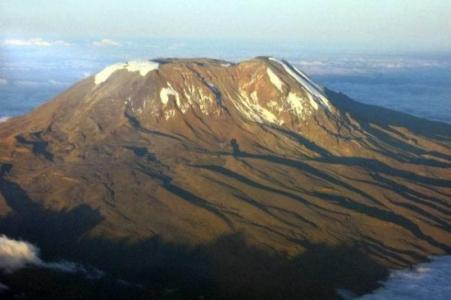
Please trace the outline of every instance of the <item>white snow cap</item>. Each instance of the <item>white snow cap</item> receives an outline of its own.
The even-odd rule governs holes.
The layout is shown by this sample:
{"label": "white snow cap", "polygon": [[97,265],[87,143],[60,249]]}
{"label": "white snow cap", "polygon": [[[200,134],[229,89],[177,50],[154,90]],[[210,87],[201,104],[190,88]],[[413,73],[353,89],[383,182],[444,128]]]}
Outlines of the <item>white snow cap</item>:
{"label": "white snow cap", "polygon": [[169,96],[174,96],[176,99],[176,103],[179,108],[181,105],[179,94],[177,92],[171,85],[172,84],[168,83],[168,87],[165,87],[161,89],[160,94],[160,98],[161,102],[165,105],[169,102]]}
{"label": "white snow cap", "polygon": [[108,79],[115,71],[120,70],[126,70],[130,72],[139,72],[140,75],[143,76],[152,71],[158,69],[159,65],[157,62],[151,61],[131,61],[124,63],[119,63],[111,65],[107,67],[100,72],[96,74],[95,79],[95,84],[97,85],[102,83],[108,80]]}
{"label": "white snow cap", "polygon": [[312,81],[306,74],[299,70],[295,67],[282,60],[277,59],[270,56],[269,60],[276,62],[282,66],[286,72],[292,76],[308,93],[311,102],[315,102],[318,101],[320,105],[330,110],[331,107],[329,101],[325,95],[322,88]]}
{"label": "white snow cap", "polygon": [[267,74],[272,84],[281,92],[283,92],[283,88],[284,84],[279,78],[272,70],[273,69],[267,68]]}

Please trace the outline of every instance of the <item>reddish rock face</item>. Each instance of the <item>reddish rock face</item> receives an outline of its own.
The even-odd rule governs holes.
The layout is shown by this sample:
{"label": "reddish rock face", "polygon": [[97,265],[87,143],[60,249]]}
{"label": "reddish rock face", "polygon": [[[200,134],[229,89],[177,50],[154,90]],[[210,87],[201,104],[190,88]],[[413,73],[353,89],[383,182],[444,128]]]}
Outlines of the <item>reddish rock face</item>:
{"label": "reddish rock face", "polygon": [[[0,162],[1,166],[0,213],[4,218],[16,216],[17,228],[36,210],[67,213],[85,207],[97,213],[98,221],[85,227],[81,238],[138,241],[157,237],[172,243],[186,245],[205,244],[227,234],[242,233],[248,243],[257,247],[296,254],[302,253],[309,245],[322,244],[334,246],[352,244],[362,245],[373,258],[389,266],[406,265],[427,255],[449,252],[451,244],[451,126],[419,119],[403,114],[354,102],[343,95],[324,90],[288,63],[270,58],[257,58],[236,64],[215,60],[202,59],[184,60],[172,59],[144,62],[131,62],[114,65],[84,80],[26,116],[11,119],[0,124]],[[85,224],[87,220],[77,219],[75,223]]]}

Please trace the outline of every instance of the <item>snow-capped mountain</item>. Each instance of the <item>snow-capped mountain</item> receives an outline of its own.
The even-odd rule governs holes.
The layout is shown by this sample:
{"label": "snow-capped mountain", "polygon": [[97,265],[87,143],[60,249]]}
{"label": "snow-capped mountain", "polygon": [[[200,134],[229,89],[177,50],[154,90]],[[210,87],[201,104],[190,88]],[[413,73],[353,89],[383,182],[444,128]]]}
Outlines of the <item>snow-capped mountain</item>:
{"label": "snow-capped mountain", "polygon": [[[359,103],[319,86],[305,74],[285,61],[265,56],[237,63],[207,59],[157,59],[150,61],[131,61],[112,65],[87,78],[31,113],[0,124],[0,198],[1,228],[33,239],[61,254],[69,248],[75,253],[83,253],[91,241],[106,240],[112,244],[125,241],[137,244],[157,238],[167,243],[187,247],[208,245],[228,235],[242,234],[247,245],[273,253],[284,253],[289,256],[303,255],[318,245],[333,247],[356,245],[373,260],[386,267],[404,266],[421,260],[428,255],[449,252],[451,248],[451,137],[450,126]],[[56,216],[64,216],[60,231],[51,220],[59,220]],[[47,244],[51,236],[64,236],[58,242]],[[102,259],[94,256],[88,262],[101,264]]]}

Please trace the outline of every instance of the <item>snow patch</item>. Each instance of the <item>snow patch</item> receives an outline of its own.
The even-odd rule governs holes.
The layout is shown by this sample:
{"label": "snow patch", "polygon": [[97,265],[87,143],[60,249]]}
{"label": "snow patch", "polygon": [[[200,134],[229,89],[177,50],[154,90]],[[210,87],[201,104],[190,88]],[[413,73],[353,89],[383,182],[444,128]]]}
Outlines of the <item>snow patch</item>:
{"label": "snow patch", "polygon": [[158,69],[159,65],[158,63],[150,61],[132,61],[127,64],[127,65],[126,69],[130,72],[139,72],[140,75],[143,76],[152,71]]}
{"label": "snow patch", "polygon": [[273,69],[267,68],[267,71],[266,69],[269,78],[272,84],[281,92],[283,92],[283,88],[284,84],[280,79],[272,70]]}
{"label": "snow patch", "polygon": [[299,70],[295,67],[289,64],[284,61],[279,60],[275,58],[268,58],[271,60],[281,65],[287,73],[291,76],[302,85],[305,90],[309,93],[311,98],[311,102],[318,100],[321,104],[323,106],[330,110],[331,106],[328,99],[324,94],[321,88],[315,83],[305,74]]}
{"label": "snow patch", "polygon": [[0,117],[0,123],[5,122],[11,117],[3,116],[5,117]]}
{"label": "snow patch", "polygon": [[125,63],[119,63],[111,65],[107,67],[100,72],[96,74],[95,79],[95,83],[96,85],[100,84],[104,82],[115,72],[119,70],[126,70],[130,72],[138,72],[142,76],[148,75],[147,74],[152,71],[158,69],[159,65],[158,63],[151,61],[132,61]]}
{"label": "snow patch", "polygon": [[295,115],[301,119],[305,119],[306,115],[306,110],[305,110],[303,98],[300,97],[294,93],[290,92],[286,99],[286,100],[294,114]]}
{"label": "snow patch", "polygon": [[166,110],[164,113],[165,120],[167,120],[171,118],[175,117],[176,112],[175,109],[168,109],[170,110]]}
{"label": "snow patch", "polygon": [[310,104],[315,110],[319,110],[317,109],[319,108],[317,102],[312,99],[312,97],[309,97]]}
{"label": "snow patch", "polygon": [[238,111],[248,119],[255,122],[260,123],[264,123],[266,122],[280,125],[278,118],[269,110],[263,106],[259,104],[257,92],[255,91],[251,93],[249,98],[244,91],[240,91],[240,99],[237,101],[233,101],[234,106],[236,107]]}
{"label": "snow patch", "polygon": [[107,67],[100,72],[96,74],[95,79],[95,84],[97,85],[102,83],[106,81],[115,71],[120,70],[125,68],[126,64],[122,63],[118,63],[118,64],[111,65]]}
{"label": "snow patch", "polygon": [[209,110],[208,112],[210,106],[213,102],[213,101],[209,95],[204,94],[203,89],[199,90],[199,97],[197,98],[196,99],[200,109],[203,114],[207,115],[209,114]]}
{"label": "snow patch", "polygon": [[257,91],[253,91],[250,95],[251,99],[254,104],[258,104],[258,96]]}
{"label": "snow patch", "polygon": [[271,110],[276,111],[279,113],[283,111],[283,106],[278,103],[277,101],[272,100],[268,102],[267,105]]}
{"label": "snow patch", "polygon": [[175,97],[177,106],[180,107],[181,105],[181,103],[179,95],[175,89],[168,83],[168,87],[165,87],[160,90],[160,99],[164,106],[168,104],[170,95]]}

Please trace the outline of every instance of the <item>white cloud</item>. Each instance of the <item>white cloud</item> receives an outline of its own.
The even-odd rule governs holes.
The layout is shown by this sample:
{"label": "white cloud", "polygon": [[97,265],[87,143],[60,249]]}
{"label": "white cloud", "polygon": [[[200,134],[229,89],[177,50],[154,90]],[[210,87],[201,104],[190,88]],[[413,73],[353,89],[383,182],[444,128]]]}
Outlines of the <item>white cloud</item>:
{"label": "white cloud", "polygon": [[50,79],[47,81],[42,81],[26,80],[22,80],[14,81],[15,86],[24,87],[32,88],[49,86],[58,87],[64,87],[69,86],[72,82],[53,80],[55,79]]}
{"label": "white cloud", "polygon": [[2,116],[4,117],[0,117],[0,123],[7,121],[9,118],[10,117]]}
{"label": "white cloud", "polygon": [[0,269],[7,273],[13,272],[24,267],[29,264],[36,265],[40,265],[43,263],[39,257],[39,249],[33,245],[27,242],[10,239],[3,235],[0,238]]}
{"label": "white cloud", "polygon": [[60,81],[52,79],[51,78],[48,82],[49,85],[56,86],[66,86],[70,84],[69,82]]}
{"label": "white cloud", "polygon": [[106,47],[110,46],[115,47],[121,46],[122,45],[118,42],[110,39],[101,39],[103,40],[95,41],[92,44],[97,47]]}
{"label": "white cloud", "polygon": [[402,299],[421,300],[425,299],[444,300],[450,299],[451,291],[450,279],[451,277],[451,256],[443,256],[441,257],[433,257],[430,262],[418,265],[412,269],[402,270],[392,272],[388,280],[384,282],[382,287],[369,294],[357,298],[347,291],[340,290],[339,293],[343,299],[362,300],[387,300]]}
{"label": "white cloud", "polygon": [[11,46],[29,46],[40,47],[61,46],[70,46],[70,43],[66,42],[62,40],[55,40],[53,41],[45,40],[41,38],[33,38],[29,39],[8,39],[4,41],[4,45]]}
{"label": "white cloud", "polygon": [[9,85],[8,84],[8,80],[4,78],[0,78],[0,87],[3,86]]}
{"label": "white cloud", "polygon": [[47,85],[50,83],[46,82],[39,81],[27,80],[19,80],[14,82],[15,85],[23,87],[37,87],[43,85]]}
{"label": "white cloud", "polygon": [[87,267],[83,265],[68,261],[61,261],[59,262],[55,262],[45,263],[44,267],[58,271],[70,273],[76,273],[83,274],[86,278],[91,279],[98,279],[102,278],[105,274],[104,272],[97,269],[93,267]]}
{"label": "white cloud", "polygon": [[414,58],[396,57],[376,57],[372,56],[364,57],[349,57],[345,56],[341,57],[306,60],[301,60],[294,63],[309,74],[314,75],[359,75],[376,74],[382,72],[390,72],[405,71],[411,69],[444,68],[450,67],[451,62],[447,61],[445,62],[439,59]]}
{"label": "white cloud", "polygon": [[[50,269],[62,272],[75,273],[83,274],[85,276],[89,279],[97,279],[104,276],[104,272],[92,267],[87,267],[70,261],[48,262],[42,261],[39,256],[39,248],[28,242],[11,239],[2,234],[0,237],[0,271],[7,273],[11,273],[30,265],[38,267]],[[0,289],[2,288],[0,282]]]}

